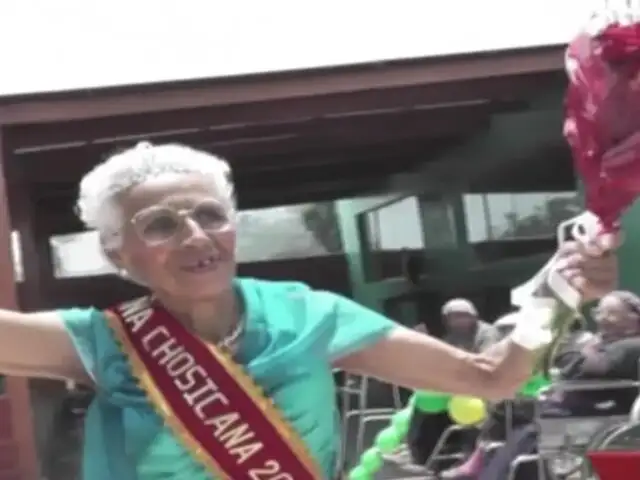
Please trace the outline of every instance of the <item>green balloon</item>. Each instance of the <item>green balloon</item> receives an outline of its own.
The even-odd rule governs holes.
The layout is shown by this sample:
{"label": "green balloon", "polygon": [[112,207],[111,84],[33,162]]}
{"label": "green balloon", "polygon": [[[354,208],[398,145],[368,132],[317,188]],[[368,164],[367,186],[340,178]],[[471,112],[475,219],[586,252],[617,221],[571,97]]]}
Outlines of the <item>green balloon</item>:
{"label": "green balloon", "polygon": [[446,411],[448,407],[448,403],[451,396],[435,392],[423,391],[417,391],[414,395],[414,400],[413,402],[416,409],[425,413],[438,413]]}
{"label": "green balloon", "polygon": [[387,427],[379,432],[375,439],[375,445],[381,452],[386,453],[394,451],[402,442],[402,437],[396,429],[392,427]]}
{"label": "green balloon", "polygon": [[373,474],[382,468],[383,464],[383,459],[380,450],[374,447],[367,450],[361,455],[359,466],[363,467],[368,473]]}
{"label": "green balloon", "polygon": [[520,394],[527,397],[533,397],[537,396],[541,389],[545,388],[551,384],[550,380],[541,374],[533,375],[520,389]]}
{"label": "green balloon", "polygon": [[412,414],[412,410],[410,408],[406,408],[401,410],[394,415],[391,420],[392,425],[403,437],[408,432]]}
{"label": "green balloon", "polygon": [[359,465],[350,471],[348,478],[350,480],[370,480],[374,477],[361,465]]}

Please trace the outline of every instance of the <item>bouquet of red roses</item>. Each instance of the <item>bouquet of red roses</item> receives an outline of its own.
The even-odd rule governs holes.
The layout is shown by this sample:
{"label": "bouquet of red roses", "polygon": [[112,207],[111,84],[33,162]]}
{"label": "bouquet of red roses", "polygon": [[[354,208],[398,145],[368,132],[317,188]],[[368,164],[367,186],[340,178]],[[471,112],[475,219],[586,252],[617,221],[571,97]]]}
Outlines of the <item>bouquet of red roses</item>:
{"label": "bouquet of red roses", "polygon": [[566,97],[564,134],[571,148],[576,167],[584,182],[587,209],[597,216],[606,230],[617,228],[621,214],[630,205],[640,193],[640,22],[632,10],[620,11],[607,11],[595,17],[590,29],[583,32],[570,43],[566,55],[566,67],[570,83]]}
{"label": "bouquet of red roses", "polygon": [[[579,34],[569,45],[566,54],[566,68],[569,79],[569,87],[566,95],[564,135],[570,146],[576,167],[583,181],[587,212],[567,222],[577,240],[588,241],[600,234],[618,229],[621,216],[640,194],[640,16],[627,5],[624,10],[609,10],[595,16],[587,29]],[[555,354],[556,347],[574,322],[580,317],[581,295],[554,269],[554,258],[530,280],[512,291],[512,302],[528,312],[527,318],[539,318],[551,333],[552,343],[544,348],[539,369],[547,372]],[[561,225],[559,231],[565,233],[567,225]],[[558,241],[564,241],[560,233]]]}

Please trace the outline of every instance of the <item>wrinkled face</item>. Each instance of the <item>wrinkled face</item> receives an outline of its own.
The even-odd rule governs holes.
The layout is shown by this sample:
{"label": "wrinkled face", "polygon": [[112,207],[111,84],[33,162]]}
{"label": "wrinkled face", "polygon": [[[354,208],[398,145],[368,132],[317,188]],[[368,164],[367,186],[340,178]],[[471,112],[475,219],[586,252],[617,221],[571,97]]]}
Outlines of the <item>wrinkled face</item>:
{"label": "wrinkled face", "polygon": [[154,293],[195,300],[213,297],[228,289],[235,274],[235,224],[231,208],[209,179],[196,175],[178,174],[163,176],[143,183],[126,192],[119,200],[124,218],[122,246],[110,256],[119,267],[124,269],[134,278],[144,282]]}
{"label": "wrinkled face", "polygon": [[462,312],[453,312],[444,316],[445,325],[450,332],[454,332],[464,333],[470,331],[476,325],[477,319],[474,315]]}
{"label": "wrinkled face", "polygon": [[598,326],[598,330],[603,338],[611,340],[637,334],[639,330],[638,325],[638,317],[621,299],[614,295],[607,295],[601,299],[598,305],[593,312],[593,317]]}

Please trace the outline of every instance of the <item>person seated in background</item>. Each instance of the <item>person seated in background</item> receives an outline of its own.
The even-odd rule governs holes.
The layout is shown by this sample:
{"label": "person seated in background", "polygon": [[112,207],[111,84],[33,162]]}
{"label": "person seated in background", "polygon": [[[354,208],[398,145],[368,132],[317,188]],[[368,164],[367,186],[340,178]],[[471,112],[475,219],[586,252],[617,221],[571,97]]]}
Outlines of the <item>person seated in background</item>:
{"label": "person seated in background", "polygon": [[[602,298],[592,315],[597,327],[597,333],[592,339],[586,342],[578,352],[570,352],[558,357],[562,363],[559,372],[559,379],[575,381],[586,380],[638,380],[640,372],[640,297],[628,291],[615,291]],[[637,388],[619,388],[606,390],[565,392],[552,390],[548,396],[548,413],[553,414],[553,407],[557,406],[560,414],[564,411],[568,414],[591,414],[600,411],[628,413],[637,396]]]}
{"label": "person seated in background", "polygon": [[[640,354],[640,297],[628,291],[614,291],[602,298],[592,313],[597,326],[596,334],[577,330],[568,335],[554,361],[558,381],[601,380],[637,380],[639,376]],[[563,392],[552,388],[540,400],[518,399],[512,405],[512,426],[515,430],[513,445],[507,445],[499,451],[486,464],[481,441],[462,465],[441,473],[440,478],[462,480],[506,478],[511,462],[516,456],[533,452],[536,447],[536,431],[534,423],[534,401],[543,401],[542,416],[592,415],[596,412],[608,413],[629,412],[638,393],[637,388],[623,388],[610,390]],[[504,440],[506,436],[505,404],[501,403],[494,408],[486,426],[487,437],[492,440]],[[509,323],[508,316],[497,322],[499,329]],[[525,474],[537,479],[537,467],[532,466],[531,471]]]}
{"label": "person seated in background", "polygon": [[[441,317],[445,330],[444,341],[453,346],[475,353],[481,352],[497,342],[500,337],[497,329],[492,325],[482,320],[475,305],[469,300],[462,298],[455,298],[446,302],[441,309]],[[412,417],[407,440],[412,459],[417,464],[424,464],[428,459],[440,436],[452,423],[447,413],[435,414],[427,414],[414,410]],[[475,435],[471,437],[464,435],[453,437],[452,442],[456,448],[463,448],[472,449],[475,441]]]}

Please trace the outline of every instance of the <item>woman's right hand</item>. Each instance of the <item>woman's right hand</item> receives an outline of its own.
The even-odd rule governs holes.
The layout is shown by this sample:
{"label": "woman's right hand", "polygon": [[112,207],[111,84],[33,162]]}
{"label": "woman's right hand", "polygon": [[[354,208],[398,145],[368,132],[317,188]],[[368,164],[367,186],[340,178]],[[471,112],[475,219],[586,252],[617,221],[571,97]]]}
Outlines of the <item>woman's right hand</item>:
{"label": "woman's right hand", "polygon": [[54,311],[34,313],[24,313],[7,310],[0,310],[0,375],[6,375],[74,380],[83,383],[91,383],[90,379],[77,354],[71,338],[66,329],[59,313]]}
{"label": "woman's right hand", "polygon": [[558,270],[569,283],[580,292],[585,302],[596,300],[616,289],[618,277],[618,264],[615,252],[621,242],[620,234],[605,234],[589,242],[570,241],[560,245],[558,252]]}

